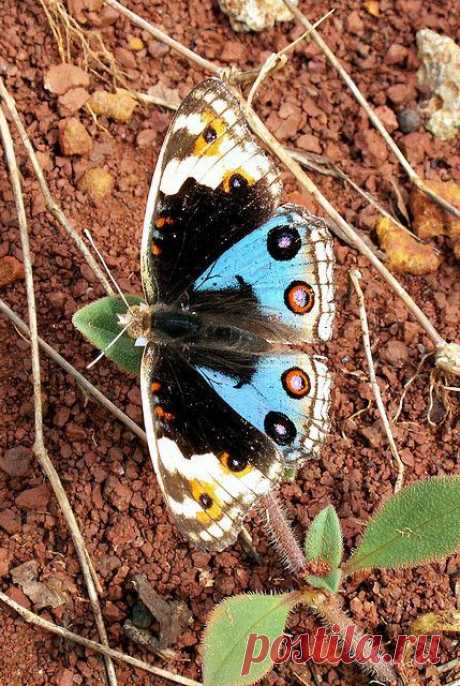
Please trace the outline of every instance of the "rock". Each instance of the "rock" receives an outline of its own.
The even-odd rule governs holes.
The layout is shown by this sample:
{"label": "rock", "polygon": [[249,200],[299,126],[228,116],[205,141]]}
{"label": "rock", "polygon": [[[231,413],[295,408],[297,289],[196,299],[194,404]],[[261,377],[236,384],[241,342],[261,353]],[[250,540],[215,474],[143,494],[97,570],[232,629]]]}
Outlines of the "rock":
{"label": "rock", "polygon": [[21,530],[21,521],[19,516],[14,510],[10,509],[7,509],[0,511],[0,527],[10,535],[13,535]]}
{"label": "rock", "polygon": [[143,50],[145,46],[144,45],[143,41],[138,37],[134,36],[130,36],[128,42],[129,48],[134,51],[139,51]]}
{"label": "rock", "polygon": [[85,128],[77,118],[71,118],[59,121],[59,141],[62,154],[66,156],[75,155],[90,155],[92,148],[92,140]]}
{"label": "rock", "polygon": [[236,41],[227,41],[224,43],[224,47],[220,55],[220,59],[225,62],[230,63],[238,63],[245,60],[246,54],[246,49],[244,45]]}
{"label": "rock", "polygon": [[315,153],[322,154],[322,149],[319,141],[317,137],[310,134],[302,134],[297,140],[297,146],[302,149],[306,151]]}
{"label": "rock", "polygon": [[137,65],[135,55],[134,57],[133,52],[126,48],[122,47],[117,47],[115,50],[115,57],[118,63],[123,67],[127,69],[136,69]]}
{"label": "rock", "polygon": [[44,88],[56,95],[61,96],[68,92],[70,89],[80,87],[87,88],[90,82],[88,74],[80,68],[72,64],[65,63],[52,66],[46,73],[44,79]]}
{"label": "rock", "polygon": [[11,560],[11,556],[8,550],[4,548],[0,548],[0,577],[7,575],[9,573]]}
{"label": "rock", "polygon": [[382,122],[388,132],[391,133],[398,128],[398,121],[395,114],[393,110],[388,107],[383,105],[376,108],[375,112],[378,116]]}
{"label": "rock", "polygon": [[[238,32],[259,31],[272,28],[276,22],[286,21],[290,21],[294,18],[291,13],[282,0],[218,0],[220,8],[229,18],[230,24],[234,31]],[[298,0],[292,0],[294,5],[298,5]]]}
{"label": "rock", "polygon": [[408,54],[408,49],[404,46],[396,43],[391,45],[386,54],[384,58],[384,63],[388,65],[393,65],[401,63],[405,60]]}
{"label": "rock", "polygon": [[427,274],[436,271],[441,263],[441,259],[432,246],[425,244],[419,242],[407,232],[397,226],[388,218],[382,216],[377,223],[376,230],[380,246],[385,252],[387,256],[387,261],[389,268],[396,272],[412,274],[417,276]]}
{"label": "rock", "polygon": [[390,100],[395,104],[400,105],[404,104],[409,101],[415,96],[414,89],[411,85],[402,83],[391,86],[387,89],[387,95]]}
{"label": "rock", "polygon": [[104,486],[104,496],[115,508],[121,512],[128,510],[132,494],[131,489],[114,476],[109,476]]}
{"label": "rock", "polygon": [[378,132],[373,129],[364,129],[366,130],[359,131],[355,137],[355,143],[361,150],[364,158],[369,161],[372,166],[376,167],[381,165],[388,158],[388,149],[385,142]]}
{"label": "rock", "polygon": [[354,34],[361,34],[364,28],[364,24],[362,20],[358,11],[354,9],[347,17],[345,23],[347,31]]}
{"label": "rock", "polygon": [[385,361],[394,366],[400,368],[404,366],[408,359],[408,347],[401,341],[393,339],[387,342],[379,352],[380,357]]}
{"label": "rock", "polygon": [[365,0],[364,5],[369,14],[375,17],[379,17],[380,15],[380,11],[379,0]]}
{"label": "rock", "polygon": [[421,122],[421,118],[416,109],[406,108],[401,110],[398,114],[398,121],[400,130],[404,133],[410,133],[416,131],[420,126]]}
{"label": "rock", "polygon": [[29,601],[22,591],[19,587],[12,586],[6,593],[9,597],[12,600],[27,609],[31,609],[31,605]]}
{"label": "rock", "polygon": [[87,193],[92,200],[96,203],[100,202],[110,194],[113,188],[114,182],[112,175],[108,171],[101,167],[95,167],[87,170],[78,183],[79,189]]}
{"label": "rock", "polygon": [[110,93],[106,91],[97,91],[92,94],[88,103],[90,107],[96,115],[102,115],[121,122],[128,122],[131,118],[134,111],[138,103],[131,94],[126,89],[116,89],[116,93]]}
{"label": "rock", "polygon": [[30,473],[30,467],[32,459],[32,449],[21,446],[17,446],[6,451],[0,458],[0,468],[11,477],[23,477]]}
{"label": "rock", "polygon": [[23,591],[32,602],[36,610],[38,610],[46,607],[57,608],[66,603],[66,596],[51,586],[49,582],[52,579],[48,579],[48,583],[35,581],[31,581],[23,586]]}
{"label": "rock", "polygon": [[81,107],[83,107],[88,100],[90,96],[88,91],[81,87],[70,89],[67,93],[66,93],[58,98],[60,116],[67,117],[74,115]]}
{"label": "rock", "polygon": [[[414,188],[411,193],[410,204],[414,227],[418,235],[423,239],[445,234],[450,237],[455,256],[460,260],[460,219],[445,211],[423,193]],[[460,186],[454,182],[426,181],[426,185],[445,200],[460,208]]]}
{"label": "rock", "polygon": [[136,138],[136,143],[138,147],[151,147],[155,143],[157,134],[154,129],[145,129],[140,131]]}
{"label": "rock", "polygon": [[451,38],[438,34],[428,28],[417,31],[416,38],[419,56],[422,61],[422,65],[417,73],[418,86],[433,95],[426,111],[431,115],[426,125],[427,129],[434,135],[442,139],[450,139],[457,135],[460,125],[460,109],[459,104],[460,82],[460,48]]}
{"label": "rock", "polygon": [[68,669],[64,669],[60,671],[57,677],[56,686],[74,686],[74,672]]}
{"label": "rock", "polygon": [[46,484],[28,489],[20,493],[15,500],[16,506],[23,509],[44,511],[47,507],[50,497],[50,492]]}
{"label": "rock", "polygon": [[24,278],[24,268],[22,263],[13,256],[7,256],[0,258],[0,287],[8,285],[20,279]]}

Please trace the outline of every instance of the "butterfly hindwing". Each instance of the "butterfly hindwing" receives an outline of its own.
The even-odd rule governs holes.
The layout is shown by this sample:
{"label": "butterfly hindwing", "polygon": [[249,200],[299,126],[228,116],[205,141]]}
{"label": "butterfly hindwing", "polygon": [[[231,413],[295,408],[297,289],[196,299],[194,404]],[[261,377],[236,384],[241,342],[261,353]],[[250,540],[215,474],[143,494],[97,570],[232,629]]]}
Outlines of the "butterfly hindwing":
{"label": "butterfly hindwing", "polygon": [[243,375],[224,373],[218,370],[202,366],[198,368],[199,372],[220,397],[254,427],[266,434],[274,441],[286,462],[300,462],[318,451],[327,434],[328,426],[328,414],[331,380],[326,366],[320,358],[296,351],[283,354],[254,356],[253,369]]}
{"label": "butterfly hindwing", "polygon": [[333,269],[334,262],[331,237],[323,221],[311,215],[303,208],[289,205],[279,208],[271,218],[226,250],[196,281],[193,288],[192,303],[200,307],[212,298],[216,300],[215,309],[224,301],[222,295],[233,291],[236,298],[245,289],[251,292],[254,302],[254,311],[246,326],[256,328],[260,320],[265,320],[265,330],[263,334],[266,338],[288,343],[299,342],[327,341],[331,335],[334,314]]}
{"label": "butterfly hindwing", "polygon": [[228,247],[269,217],[279,202],[281,185],[276,169],[252,136],[238,102],[228,87],[220,79],[212,78],[201,83],[183,101],[170,127],[164,143],[150,189],[144,226],[141,267],[146,298],[151,304],[155,299],[165,303],[176,302],[192,282]]}
{"label": "butterfly hindwing", "polygon": [[156,474],[169,508],[184,536],[196,544],[209,550],[221,550],[234,542],[242,525],[242,520],[254,503],[273,488],[281,476],[282,466],[276,448],[270,440],[223,400],[188,363],[180,354],[168,349],[157,353],[150,344],[145,350],[141,370],[141,386],[143,407],[149,446]]}

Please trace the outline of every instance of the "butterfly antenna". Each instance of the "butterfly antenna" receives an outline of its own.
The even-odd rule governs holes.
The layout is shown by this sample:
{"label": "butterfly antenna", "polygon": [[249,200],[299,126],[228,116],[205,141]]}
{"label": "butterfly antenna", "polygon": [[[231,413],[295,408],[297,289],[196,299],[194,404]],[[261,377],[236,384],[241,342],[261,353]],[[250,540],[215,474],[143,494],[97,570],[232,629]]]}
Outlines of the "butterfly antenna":
{"label": "butterfly antenna", "polygon": [[85,228],[84,232],[93,249],[96,253],[109,278],[115,287],[119,294],[123,302],[126,306],[128,311],[132,313],[131,308],[127,300],[120,287],[111,273],[102,255],[96,246],[91,234],[89,230]]}
{"label": "butterfly antenna", "polygon": [[131,323],[129,322],[115,337],[99,354],[92,362],[87,365],[86,369],[92,368],[99,360],[103,358],[106,353],[121,337],[125,333],[129,327]]}

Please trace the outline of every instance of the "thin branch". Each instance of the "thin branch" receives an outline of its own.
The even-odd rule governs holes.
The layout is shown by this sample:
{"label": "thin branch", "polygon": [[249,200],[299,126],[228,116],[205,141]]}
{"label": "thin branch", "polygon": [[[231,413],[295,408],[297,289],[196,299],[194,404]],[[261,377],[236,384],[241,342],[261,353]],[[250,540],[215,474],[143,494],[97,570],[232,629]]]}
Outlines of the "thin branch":
{"label": "thin branch", "polygon": [[293,14],[297,21],[302,24],[305,28],[311,30],[312,39],[325,55],[328,60],[335,68],[354,96],[357,101],[366,112],[371,122],[381,135],[389,148],[398,160],[412,183],[446,211],[460,219],[460,210],[432,191],[418,175],[409,163],[385,128],[377,115],[360,91],[357,86],[327,44],[306,17],[288,0],[282,0]]}
{"label": "thin branch", "polygon": [[[140,427],[112,402],[95,386],[56,351],[44,340],[38,336],[38,344],[43,351],[67,373],[71,375],[83,389],[89,393],[117,419],[123,423],[127,428],[145,443],[147,443],[146,434]],[[24,321],[12,310],[8,306],[4,301],[0,299],[0,311],[10,319],[18,330],[27,337],[31,336],[28,328]]]}
{"label": "thin branch", "polygon": [[140,669],[185,686],[201,686],[200,682],[194,680],[168,671],[154,666],[148,663],[118,651],[74,633],[61,626],[47,620],[25,608],[21,605],[17,603],[0,590],[0,600],[16,612],[28,623],[42,628],[67,640],[71,641],[105,656],[127,664],[137,669]]}
{"label": "thin branch", "polygon": [[[28,229],[20,179],[11,135],[5,115],[0,106],[0,130],[16,206],[23,255],[30,331],[34,409],[35,437],[33,449],[36,456],[51,485],[67,523],[72,536],[86,585],[98,632],[102,642],[108,644],[107,634],[103,620],[96,589],[89,563],[89,555],[70,504],[59,477],[49,457],[45,446],[43,433],[42,398],[37,322],[33,276]],[[111,686],[117,686],[117,681],[114,666],[110,658],[105,658],[108,681]]]}
{"label": "thin branch", "polygon": [[19,135],[28,155],[45,201],[45,204],[48,210],[56,219],[76,244],[87,263],[98,279],[108,295],[113,295],[114,291],[102,270],[85,243],[75,229],[51,194],[41,166],[26,130],[22,122],[16,107],[14,99],[9,93],[2,78],[0,76],[0,100],[3,100],[17,128]]}
{"label": "thin branch", "polygon": [[159,28],[151,23],[145,20],[124,6],[116,0],[104,0],[105,4],[111,7],[130,19],[132,23],[153,36],[157,40],[167,45],[181,55],[193,63],[202,70],[210,72],[217,75],[221,74],[221,68],[187,48],[177,41],[173,39],[167,34]]}
{"label": "thin branch", "polygon": [[398,474],[394,489],[395,492],[400,491],[403,484],[405,467],[400,457],[392,432],[376,377],[371,348],[370,335],[364,297],[359,281],[362,277],[358,270],[352,270],[349,274],[358,298],[359,309],[362,331],[363,345],[367,360],[369,371],[369,380],[389,444],[391,452],[398,466]]}

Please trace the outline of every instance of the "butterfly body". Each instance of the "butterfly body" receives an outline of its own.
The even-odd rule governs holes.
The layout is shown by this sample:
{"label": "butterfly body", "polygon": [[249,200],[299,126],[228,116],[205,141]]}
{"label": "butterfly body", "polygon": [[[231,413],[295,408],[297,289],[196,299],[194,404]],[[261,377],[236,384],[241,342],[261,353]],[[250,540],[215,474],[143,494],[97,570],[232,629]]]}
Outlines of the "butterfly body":
{"label": "butterfly body", "polygon": [[183,102],[167,134],[154,174],[148,200],[141,251],[141,269],[146,302],[125,315],[121,323],[129,326],[129,334],[145,347],[141,370],[141,389],[146,430],[155,471],[167,503],[182,533],[197,545],[219,551],[235,540],[245,515],[258,499],[277,485],[288,462],[298,464],[319,449],[327,434],[330,379],[324,360],[299,350],[299,343],[329,340],[334,315],[331,240],[324,223],[293,204],[277,208],[282,188],[275,167],[252,138],[239,105],[228,87],[218,79],[208,79],[194,89]]}

